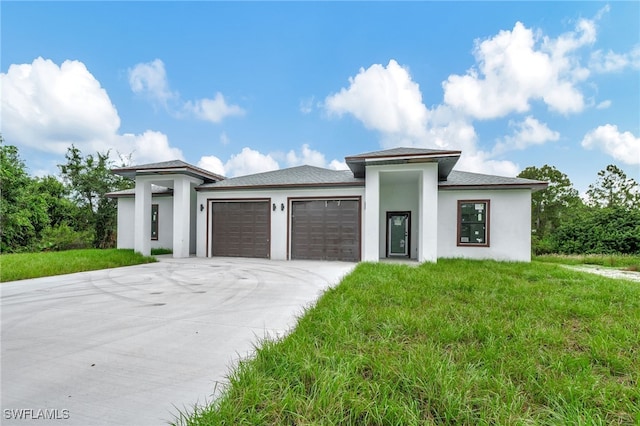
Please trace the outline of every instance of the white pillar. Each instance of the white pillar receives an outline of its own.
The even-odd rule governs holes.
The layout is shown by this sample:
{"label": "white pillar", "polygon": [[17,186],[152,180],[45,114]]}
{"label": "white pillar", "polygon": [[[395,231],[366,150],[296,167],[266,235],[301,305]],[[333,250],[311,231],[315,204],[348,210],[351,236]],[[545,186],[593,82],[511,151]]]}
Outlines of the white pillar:
{"label": "white pillar", "polygon": [[364,244],[363,256],[362,260],[375,262],[379,261],[379,245],[380,237],[379,233],[380,207],[380,180],[379,171],[372,167],[366,169],[365,185],[364,230],[363,240]]}
{"label": "white pillar", "polygon": [[151,252],[150,248],[151,230],[151,181],[138,177],[135,184],[135,200],[134,223],[134,250],[148,257]]}
{"label": "white pillar", "polygon": [[427,261],[432,262],[437,262],[438,201],[438,168],[437,163],[426,164],[422,171],[419,186],[419,219],[418,242],[418,261],[423,262]]}
{"label": "white pillar", "polygon": [[184,176],[176,176],[174,179],[173,194],[173,258],[182,258],[189,257],[190,245],[191,196],[190,192],[191,188],[190,180]]}

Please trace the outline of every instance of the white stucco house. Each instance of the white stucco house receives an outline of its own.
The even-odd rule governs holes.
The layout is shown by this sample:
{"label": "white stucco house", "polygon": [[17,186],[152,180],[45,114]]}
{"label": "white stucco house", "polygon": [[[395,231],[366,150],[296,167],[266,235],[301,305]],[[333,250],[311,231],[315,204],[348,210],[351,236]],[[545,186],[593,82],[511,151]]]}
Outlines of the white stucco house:
{"label": "white stucco house", "polygon": [[181,161],[173,161],[114,169],[115,173],[135,180],[135,189],[116,192],[107,195],[118,200],[118,248],[130,248],[147,255],[156,247],[172,249],[174,257],[186,257],[194,254],[199,257],[230,256],[281,259],[306,259],[360,261],[376,261],[387,258],[408,258],[422,262],[453,257],[523,261],[530,261],[531,245],[531,192],[546,188],[547,182],[487,175],[452,170],[462,152],[411,148],[397,148],[345,157],[350,170],[338,171],[309,166],[302,166],[227,179]]}

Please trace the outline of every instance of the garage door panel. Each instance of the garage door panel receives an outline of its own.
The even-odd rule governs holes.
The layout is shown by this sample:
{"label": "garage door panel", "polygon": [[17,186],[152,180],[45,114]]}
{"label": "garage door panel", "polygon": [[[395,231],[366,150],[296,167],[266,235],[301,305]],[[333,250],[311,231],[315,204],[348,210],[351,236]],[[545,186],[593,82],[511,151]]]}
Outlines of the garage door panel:
{"label": "garage door panel", "polygon": [[305,200],[292,202],[291,259],[345,260],[350,261],[360,261],[360,204],[358,200]]}
{"label": "garage door panel", "polygon": [[270,220],[269,201],[243,201],[241,202],[213,202],[212,227],[212,256],[219,256],[268,258],[270,246],[269,240],[270,230]]}

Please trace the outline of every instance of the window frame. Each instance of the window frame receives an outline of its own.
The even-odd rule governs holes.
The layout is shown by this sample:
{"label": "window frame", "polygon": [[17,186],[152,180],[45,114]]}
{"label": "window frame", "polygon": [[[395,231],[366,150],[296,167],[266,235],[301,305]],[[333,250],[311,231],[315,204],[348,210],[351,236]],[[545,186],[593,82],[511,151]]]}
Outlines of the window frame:
{"label": "window frame", "polygon": [[[457,246],[462,247],[490,247],[490,199],[466,199],[464,200],[458,200],[457,205]],[[484,242],[480,243],[474,242],[461,242],[462,234],[462,206],[465,204],[484,204],[485,215],[484,216],[484,227],[485,235]],[[470,222],[473,223],[483,223],[481,222]]]}
{"label": "window frame", "polygon": [[[157,241],[159,238],[159,204],[152,204],[151,207],[151,228],[150,230],[151,236],[150,236],[152,241]],[[154,223],[155,225],[155,237],[154,234]],[[154,209],[155,211],[155,221],[154,218]]]}

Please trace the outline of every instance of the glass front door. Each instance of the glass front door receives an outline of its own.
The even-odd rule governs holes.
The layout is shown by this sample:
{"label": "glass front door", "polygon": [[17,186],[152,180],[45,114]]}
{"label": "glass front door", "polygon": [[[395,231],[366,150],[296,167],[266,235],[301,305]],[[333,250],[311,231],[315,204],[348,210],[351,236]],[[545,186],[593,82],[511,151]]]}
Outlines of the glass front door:
{"label": "glass front door", "polygon": [[409,256],[410,212],[389,212],[387,215],[387,256]]}

